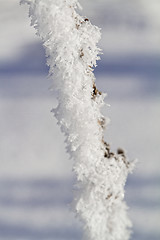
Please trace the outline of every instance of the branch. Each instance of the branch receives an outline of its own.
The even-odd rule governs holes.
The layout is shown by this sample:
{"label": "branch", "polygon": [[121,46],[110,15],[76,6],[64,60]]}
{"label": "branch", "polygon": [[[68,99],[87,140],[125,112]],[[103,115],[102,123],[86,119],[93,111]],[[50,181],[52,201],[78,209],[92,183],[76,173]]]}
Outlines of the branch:
{"label": "branch", "polygon": [[80,16],[75,9],[80,6],[77,0],[24,0],[21,2],[29,4],[29,14],[31,17],[31,24],[35,27],[37,35],[42,39],[45,48],[47,59],[47,63],[50,68],[49,74],[53,81],[53,89],[57,91],[58,95],[58,106],[52,110],[64,134],[68,152],[74,161],[73,169],[77,178],[77,182],[74,201],[74,209],[78,216],[84,223],[85,234],[87,239],[94,240],[129,240],[131,223],[127,215],[127,207],[124,201],[124,187],[128,173],[132,171],[134,164],[128,161],[123,150],[118,148],[117,153],[111,152],[110,146],[104,139],[104,131],[105,127],[108,123],[108,119],[102,115],[101,109],[104,104],[105,94],[99,91],[96,86],[93,70],[99,57],[101,50],[96,46],[101,36],[99,28],[92,25],[88,18]]}

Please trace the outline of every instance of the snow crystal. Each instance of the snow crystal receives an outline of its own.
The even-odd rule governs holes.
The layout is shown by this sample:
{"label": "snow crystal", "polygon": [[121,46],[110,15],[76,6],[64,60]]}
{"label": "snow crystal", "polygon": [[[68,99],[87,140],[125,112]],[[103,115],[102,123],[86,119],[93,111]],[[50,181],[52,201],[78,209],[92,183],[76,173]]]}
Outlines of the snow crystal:
{"label": "snow crystal", "polygon": [[74,161],[73,169],[77,177],[77,181],[76,188],[79,192],[74,199],[75,212],[84,223],[84,226],[86,239],[95,240],[129,240],[131,223],[127,215],[127,207],[124,201],[124,187],[128,173],[133,169],[134,164],[128,162],[124,152],[120,149],[115,153],[111,152],[110,145],[105,142],[103,135],[104,129],[108,122],[102,114],[101,109],[104,105],[105,94],[101,93],[97,88],[95,82],[95,77],[93,71],[101,51],[97,46],[97,44],[101,37],[100,29],[92,25],[89,19],[81,16],[76,12],[76,8],[80,6],[77,0],[23,0],[20,2],[29,4],[29,14],[31,18],[31,24],[35,27],[37,35],[41,38],[46,51],[47,63],[50,67],[49,74],[53,81],[52,89],[57,90],[58,106],[52,110],[64,134],[68,152]]}

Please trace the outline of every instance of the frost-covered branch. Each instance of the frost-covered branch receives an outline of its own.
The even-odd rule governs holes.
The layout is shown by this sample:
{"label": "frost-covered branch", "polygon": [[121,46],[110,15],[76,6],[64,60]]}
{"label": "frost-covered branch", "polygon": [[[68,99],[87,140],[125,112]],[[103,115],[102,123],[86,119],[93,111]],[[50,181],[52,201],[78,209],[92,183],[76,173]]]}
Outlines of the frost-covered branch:
{"label": "frost-covered branch", "polygon": [[75,211],[84,223],[86,238],[92,240],[129,240],[131,223],[127,216],[127,207],[124,201],[124,187],[128,173],[132,170],[134,164],[129,163],[126,158],[124,151],[118,148],[117,153],[111,152],[109,144],[105,142],[103,134],[105,126],[109,121],[101,114],[101,109],[104,104],[104,99],[105,95],[98,90],[95,83],[95,78],[93,70],[99,57],[100,49],[96,46],[101,37],[99,28],[92,25],[90,21],[86,18],[81,16],[76,12],[76,8],[80,6],[77,0],[23,0],[20,2],[29,4],[29,14],[31,18],[31,24],[35,27],[37,35],[41,38],[46,51],[47,59],[47,63],[50,67],[49,74],[53,81],[53,88],[56,89],[58,97],[58,106],[52,110],[61,128],[65,135],[65,139],[68,151],[71,157],[74,161],[73,169],[77,178],[77,188],[80,192],[75,195],[74,203]]}

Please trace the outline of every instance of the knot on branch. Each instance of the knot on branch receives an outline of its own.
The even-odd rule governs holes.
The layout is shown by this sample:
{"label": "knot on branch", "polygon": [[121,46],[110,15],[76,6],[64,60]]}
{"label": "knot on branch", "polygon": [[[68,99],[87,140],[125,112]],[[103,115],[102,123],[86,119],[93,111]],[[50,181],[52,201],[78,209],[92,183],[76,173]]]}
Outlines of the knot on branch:
{"label": "knot on branch", "polygon": [[106,123],[106,121],[104,117],[100,117],[102,118],[98,119],[98,124],[103,128],[101,129],[105,129]]}
{"label": "knot on branch", "polygon": [[93,85],[93,90],[92,95],[92,99],[95,99],[97,95],[102,95],[102,94],[97,88],[94,82]]}
{"label": "knot on branch", "polygon": [[102,141],[104,145],[104,157],[109,159],[113,157],[118,161],[119,161],[119,156],[123,157],[121,158],[124,163],[125,164],[128,169],[130,164],[129,162],[128,162],[126,157],[125,152],[123,149],[119,148],[117,149],[117,153],[115,153],[111,152],[111,149],[109,144],[103,140]]}

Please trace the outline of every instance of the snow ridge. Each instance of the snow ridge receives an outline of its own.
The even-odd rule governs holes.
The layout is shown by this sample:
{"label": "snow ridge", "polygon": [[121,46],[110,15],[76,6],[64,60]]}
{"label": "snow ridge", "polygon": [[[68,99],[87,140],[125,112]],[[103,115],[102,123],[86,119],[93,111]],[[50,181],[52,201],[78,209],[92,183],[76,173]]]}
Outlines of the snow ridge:
{"label": "snow ridge", "polygon": [[127,215],[127,207],[124,198],[124,187],[128,173],[132,171],[134,164],[127,161],[123,150],[118,148],[117,153],[112,153],[109,144],[105,142],[103,135],[105,127],[108,123],[108,119],[102,115],[101,109],[104,105],[105,94],[100,92],[96,87],[93,67],[96,67],[96,62],[99,58],[101,50],[96,46],[101,37],[100,30],[98,27],[92,25],[88,19],[79,15],[75,9],[80,6],[77,0],[23,0],[20,2],[29,4],[29,15],[31,18],[31,24],[36,28],[36,33],[42,40],[46,51],[47,63],[50,68],[49,73],[50,77],[54,80],[52,88],[57,91],[58,106],[52,110],[61,128],[62,132],[64,132],[67,149],[71,157],[74,161],[73,169],[77,178],[77,182],[74,201],[74,209],[78,217],[84,222],[85,238],[92,240],[129,240],[131,223]]}

